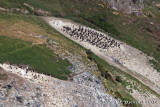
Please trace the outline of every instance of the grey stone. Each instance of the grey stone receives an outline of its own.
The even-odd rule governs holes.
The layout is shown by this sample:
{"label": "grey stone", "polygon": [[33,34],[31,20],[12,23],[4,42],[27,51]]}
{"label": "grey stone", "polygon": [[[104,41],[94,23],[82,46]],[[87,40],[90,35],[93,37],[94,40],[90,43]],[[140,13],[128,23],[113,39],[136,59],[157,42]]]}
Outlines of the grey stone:
{"label": "grey stone", "polygon": [[16,100],[20,103],[23,103],[23,99],[22,96],[16,96]]}
{"label": "grey stone", "polygon": [[111,8],[115,10],[119,10],[125,13],[129,14],[135,12],[141,12],[141,11],[144,7],[144,5],[143,0],[103,0],[107,2],[108,2],[108,3],[110,7]]}

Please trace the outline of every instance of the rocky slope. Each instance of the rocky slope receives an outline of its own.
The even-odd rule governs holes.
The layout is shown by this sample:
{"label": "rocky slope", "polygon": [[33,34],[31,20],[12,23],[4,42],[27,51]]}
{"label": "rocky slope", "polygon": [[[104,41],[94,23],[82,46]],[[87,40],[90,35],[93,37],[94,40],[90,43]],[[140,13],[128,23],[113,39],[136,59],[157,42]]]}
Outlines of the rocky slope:
{"label": "rocky slope", "polygon": [[107,94],[106,93],[99,79],[95,76],[93,76],[88,72],[87,71],[74,76],[72,81],[64,81],[57,79],[41,74],[32,71],[27,68],[21,68],[15,65],[5,64],[0,64],[1,69],[0,72],[2,74],[6,74],[8,78],[4,80],[2,78],[0,81],[0,106],[3,107],[20,107],[24,106],[31,107],[80,107],[120,107],[120,105],[117,100],[116,100],[111,96]]}
{"label": "rocky slope", "polygon": [[141,12],[141,11],[144,7],[144,5],[143,0],[104,0],[104,1],[109,3],[110,8],[117,10],[119,10],[125,13],[129,14],[135,12],[135,13],[139,12],[137,13]]}

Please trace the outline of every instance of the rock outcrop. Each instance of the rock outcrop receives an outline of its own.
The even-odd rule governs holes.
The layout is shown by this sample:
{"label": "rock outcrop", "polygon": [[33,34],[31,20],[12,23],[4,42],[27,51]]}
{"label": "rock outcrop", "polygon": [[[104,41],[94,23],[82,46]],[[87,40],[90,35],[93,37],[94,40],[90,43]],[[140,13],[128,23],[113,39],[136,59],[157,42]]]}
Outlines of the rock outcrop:
{"label": "rock outcrop", "polygon": [[144,7],[144,5],[143,0],[103,0],[109,3],[107,4],[109,4],[110,8],[117,10],[119,10],[125,13],[129,14],[134,12],[135,13],[139,12],[137,13],[141,12],[141,11]]}
{"label": "rock outcrop", "polygon": [[54,77],[46,76],[47,75],[37,73],[27,69],[28,68],[21,68],[17,66],[8,64],[0,64],[1,68],[0,73],[7,74],[8,78],[4,80],[0,80],[0,107],[21,107],[25,106],[30,107],[120,107],[120,105],[116,99],[115,99],[110,95],[105,92],[105,90],[102,85],[100,80],[95,76],[93,76],[88,72],[83,72],[73,77],[73,81],[65,81],[53,78]]}

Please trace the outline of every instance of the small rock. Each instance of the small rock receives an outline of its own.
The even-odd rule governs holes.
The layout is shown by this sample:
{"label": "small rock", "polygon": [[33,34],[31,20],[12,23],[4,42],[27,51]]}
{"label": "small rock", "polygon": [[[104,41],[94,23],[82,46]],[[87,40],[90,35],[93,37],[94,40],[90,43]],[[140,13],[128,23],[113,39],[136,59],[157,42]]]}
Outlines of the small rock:
{"label": "small rock", "polygon": [[112,12],[112,14],[117,15],[119,15],[119,12]]}
{"label": "small rock", "polygon": [[13,87],[9,84],[1,88],[6,88],[8,90],[12,88]]}
{"label": "small rock", "polygon": [[6,98],[6,94],[2,91],[0,91],[0,100],[5,100]]}
{"label": "small rock", "polygon": [[150,22],[151,25],[154,25],[154,22]]}
{"label": "small rock", "polygon": [[159,10],[160,8],[160,3],[159,3],[155,5]]}
{"label": "small rock", "polygon": [[19,103],[23,103],[23,98],[21,96],[17,96],[16,99]]}
{"label": "small rock", "polygon": [[23,8],[21,9],[21,13],[25,14],[29,14],[29,11],[27,9]]}
{"label": "small rock", "polygon": [[0,104],[0,107],[6,107],[2,104]]}
{"label": "small rock", "polygon": [[73,73],[74,71],[75,73],[73,66],[68,66],[66,69]]}

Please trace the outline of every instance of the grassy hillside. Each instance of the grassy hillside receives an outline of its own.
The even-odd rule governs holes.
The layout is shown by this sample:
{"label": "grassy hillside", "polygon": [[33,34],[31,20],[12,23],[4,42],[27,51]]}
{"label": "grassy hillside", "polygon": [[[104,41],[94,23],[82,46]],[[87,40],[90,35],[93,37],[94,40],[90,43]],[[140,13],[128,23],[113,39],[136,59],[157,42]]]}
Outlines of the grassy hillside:
{"label": "grassy hillside", "polygon": [[40,39],[35,36],[39,35],[43,35],[50,38],[51,39],[59,44],[61,48],[61,49],[58,50],[64,51],[66,50],[71,51],[76,53],[76,50],[79,49],[79,52],[82,53],[81,50],[70,41],[51,28],[40,19],[36,17],[32,16],[18,15],[10,14],[12,15],[0,15],[0,51],[0,62],[8,62],[16,64],[21,64],[30,65],[30,67],[39,72],[52,75],[54,77],[61,79],[67,79],[67,75],[71,74],[70,73],[66,68],[71,65],[67,60],[63,60],[58,57],[58,55],[53,54],[53,53],[50,49],[46,47],[47,41]]}
{"label": "grassy hillside", "polygon": [[[150,56],[152,56],[159,62],[153,61],[157,70],[160,71],[160,36],[159,38],[160,32],[160,28],[157,26],[160,26],[160,21],[159,21],[155,18],[138,17],[132,16],[133,17],[115,16],[109,16],[106,14],[107,15],[102,14],[105,16],[99,15],[95,15],[90,18],[87,17],[87,21],[89,18],[89,21],[93,22],[98,26],[105,31],[110,33],[110,36],[112,36],[117,39],[127,43],[128,44],[142,51]],[[107,20],[101,21],[100,21],[102,18]],[[154,25],[153,25],[149,23],[154,22]],[[94,18],[95,17],[97,18]]]}
{"label": "grassy hillside", "polygon": [[[67,18],[86,25],[96,29],[104,31],[109,33],[109,35],[126,43],[141,50],[149,55],[154,57],[158,61],[151,61],[155,66],[158,71],[160,68],[160,40],[159,36],[160,32],[160,28],[158,27],[160,24],[160,13],[158,9],[152,4],[150,0],[146,0],[147,5],[143,11],[145,16],[136,17],[134,14],[130,15],[125,15],[119,12],[118,11],[119,15],[113,15],[114,10],[107,9],[107,4],[102,3],[98,0],[0,0],[0,7],[9,8],[25,8],[29,10],[27,7],[23,6],[23,3],[27,3],[38,9],[42,9],[51,12],[53,16]],[[75,54],[79,54],[83,56],[83,61],[86,62],[87,57],[84,49],[79,45],[71,41],[53,29],[40,19],[34,16],[31,10],[29,15],[25,15],[6,13],[0,14],[0,35],[5,35],[0,37],[0,50],[4,50],[0,52],[0,62],[10,62],[20,64],[25,64],[29,65],[34,69],[40,72],[46,73],[58,78],[62,79],[66,79],[66,77],[69,73],[66,69],[67,66],[70,65],[68,61],[59,59],[58,56],[53,54],[51,50],[46,47],[47,42],[43,40],[39,39],[34,36],[39,35],[44,35],[48,37],[57,43],[60,48],[59,50],[64,51],[66,50]],[[133,91],[125,88],[130,85],[132,88],[143,92],[144,93],[148,91],[156,95],[156,93],[152,91],[147,87],[140,83],[139,81],[117,69],[109,65],[104,61],[98,57],[92,54],[90,57],[98,66],[101,73],[96,74],[102,80],[108,93],[109,93],[120,99],[125,100],[135,100],[129,93]],[[149,12],[154,13],[155,17],[148,15]],[[105,8],[101,7],[98,3],[104,4]],[[54,62],[53,60],[58,58],[59,62]],[[142,105],[131,105],[134,107]],[[152,21],[155,24],[151,24]],[[119,78],[122,78],[122,82]],[[114,81],[117,79],[118,78],[118,81]],[[12,39],[17,38],[19,39]]]}
{"label": "grassy hillside", "polygon": [[[38,9],[41,9],[52,12],[53,15],[56,16],[60,16],[73,15],[71,16],[82,14],[90,14],[94,12],[96,13],[100,7],[98,4],[99,4],[100,0],[87,0],[89,1],[83,0],[1,0],[0,3],[0,7],[11,8],[28,8],[22,4],[25,3],[27,3]],[[32,12],[31,13],[32,15]]]}
{"label": "grassy hillside", "polygon": [[53,52],[44,45],[34,45],[31,43],[27,42],[17,39],[7,37],[3,36],[0,36],[0,57],[0,61],[1,63],[5,62],[9,62],[13,64],[23,64],[31,66],[29,67],[41,73],[47,74],[60,79],[67,79],[67,75],[71,74],[69,73],[71,72],[66,69],[70,64],[66,59],[65,61],[57,57],[59,56],[54,55]]}
{"label": "grassy hillside", "polygon": [[[16,64],[21,64],[30,65],[30,67],[39,72],[47,74],[60,79],[67,79],[67,77],[70,73],[66,68],[71,65],[67,60],[63,60],[56,55],[55,56],[54,51],[59,51],[63,54],[64,54],[66,50],[74,54],[81,54],[84,60],[86,59],[85,55],[86,56],[85,52],[82,47],[77,44],[76,44],[67,38],[62,35],[52,28],[41,19],[37,17],[33,16],[18,15],[12,14],[2,14],[4,15],[0,15],[0,62],[8,62]],[[38,35],[43,35],[50,38],[50,40],[53,40],[58,46],[57,50],[51,51],[48,47],[48,41],[45,40],[40,38],[37,38]]]}
{"label": "grassy hillside", "polygon": [[[21,64],[30,65],[30,67],[39,72],[43,73],[50,74],[54,77],[62,79],[66,79],[68,74],[70,73],[70,72],[66,70],[66,67],[70,65],[66,60],[59,59],[59,57],[53,53],[50,49],[47,48],[45,44],[47,44],[45,41],[41,42],[37,42],[35,37],[33,36],[40,35],[44,35],[57,42],[61,48],[61,49],[56,50],[66,51],[66,50],[74,54],[79,54],[83,56],[83,62],[87,64],[87,56],[85,52],[86,50],[77,44],[73,42],[57,32],[44,22],[40,19],[32,16],[18,15],[10,14],[12,15],[1,15],[0,17],[0,21],[1,23],[0,28],[3,30],[0,30],[0,35],[5,34],[5,33],[1,31],[5,31],[7,35],[1,36],[0,37],[0,51],[0,62],[8,62],[16,64]],[[96,75],[100,76],[100,77],[105,85],[106,91],[114,96],[114,97],[119,98],[123,100],[130,100],[134,101],[135,100],[129,93],[131,92],[126,89],[127,84],[120,84],[122,83],[113,82],[112,79],[107,79],[106,77],[102,77],[100,72]],[[102,73],[101,68],[105,67],[106,71],[103,71],[106,73],[108,72],[112,74],[114,79],[118,76],[124,77],[126,75],[115,74],[112,72],[118,72],[116,71],[123,72],[109,65],[105,62],[100,59],[101,58],[96,57],[97,62],[96,63],[100,66],[99,69]],[[35,34],[31,36],[27,35],[27,34]],[[9,28],[10,30],[4,30],[6,29],[4,28]],[[26,38],[32,38],[32,42],[31,40]],[[16,25],[16,29],[12,29],[15,27]],[[54,62],[57,60],[58,58],[58,62]],[[20,32],[25,32],[23,33],[18,33]],[[136,105],[131,105],[134,107]],[[128,83],[129,85],[132,83]],[[123,94],[118,94],[121,93]]]}
{"label": "grassy hillside", "polygon": [[[95,28],[102,29],[106,32],[107,32],[112,36],[115,38],[127,43],[128,44],[132,46],[141,50],[149,55],[155,57],[156,61],[153,60],[151,61],[154,65],[157,70],[160,71],[160,36],[159,38],[160,32],[160,10],[156,8],[154,3],[151,3],[154,1],[147,0],[143,1],[145,2],[145,7],[143,11],[144,15],[139,17],[135,16],[134,14],[130,15],[124,15],[123,13],[119,12],[117,13],[120,15],[115,15],[111,12],[115,12],[115,11],[108,8],[108,4],[103,2],[100,0],[48,0],[1,0],[0,3],[0,7],[9,8],[7,9],[15,8],[26,9],[30,11],[30,15],[32,15],[35,13],[22,4],[27,3],[37,9],[41,9],[52,13],[52,16],[68,18],[78,22],[80,22],[87,25],[90,25]],[[157,2],[159,0],[153,0]]]}

